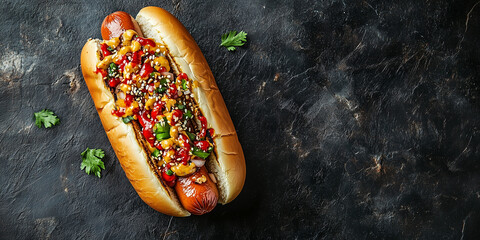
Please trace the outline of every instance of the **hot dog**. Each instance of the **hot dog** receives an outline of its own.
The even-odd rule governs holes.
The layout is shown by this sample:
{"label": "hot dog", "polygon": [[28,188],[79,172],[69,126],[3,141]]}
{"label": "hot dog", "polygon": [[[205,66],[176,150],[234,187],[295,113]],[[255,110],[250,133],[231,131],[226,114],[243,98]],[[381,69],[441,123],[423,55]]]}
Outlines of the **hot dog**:
{"label": "hot dog", "polygon": [[108,137],[125,173],[141,198],[154,209],[163,213],[175,216],[201,215],[212,210],[218,202],[224,204],[233,200],[241,191],[245,178],[245,163],[242,149],[224,102],[206,61],[192,37],[184,27],[173,15],[158,7],[146,7],[140,11],[135,21],[127,12],[116,12],[106,17],[101,28],[104,41],[90,39],[83,48],[81,58],[82,72]]}

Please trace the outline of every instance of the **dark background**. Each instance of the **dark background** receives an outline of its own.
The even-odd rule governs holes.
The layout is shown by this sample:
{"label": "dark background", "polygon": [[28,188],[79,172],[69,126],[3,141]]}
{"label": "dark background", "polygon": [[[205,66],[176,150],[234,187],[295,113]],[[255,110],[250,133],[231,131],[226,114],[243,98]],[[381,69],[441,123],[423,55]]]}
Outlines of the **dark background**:
{"label": "dark background", "polygon": [[[0,4],[0,90],[0,192],[0,239],[191,239],[290,239],[294,238],[353,239],[474,239],[480,237],[480,49],[480,5],[477,1],[417,0],[389,1],[275,1],[181,1],[43,1],[9,0]],[[106,15],[119,9],[135,15],[143,6],[159,5],[176,15],[197,41],[211,67],[229,110],[245,153],[247,168],[247,179],[242,193],[230,204],[218,207],[209,215],[175,218],[157,213],[142,202],[126,178],[107,139],[80,71],[80,51],[88,38],[100,38],[100,23]],[[87,147],[105,149],[105,168],[100,179],[80,170],[81,154]],[[248,43],[233,53],[219,47],[221,34],[231,30],[248,31]],[[52,109],[62,122],[49,130],[34,126],[33,113],[44,108]]]}

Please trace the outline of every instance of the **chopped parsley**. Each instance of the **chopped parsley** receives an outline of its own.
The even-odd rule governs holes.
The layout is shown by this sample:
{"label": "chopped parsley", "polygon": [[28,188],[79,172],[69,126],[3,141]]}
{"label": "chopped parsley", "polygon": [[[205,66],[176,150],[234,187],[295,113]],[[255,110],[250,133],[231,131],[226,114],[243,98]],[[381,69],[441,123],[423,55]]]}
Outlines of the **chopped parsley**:
{"label": "chopped parsley", "polygon": [[220,45],[226,47],[228,51],[234,51],[237,49],[234,47],[242,46],[245,44],[246,40],[247,33],[243,31],[240,31],[237,35],[237,31],[231,31],[228,33],[226,33],[222,35],[221,39],[222,41]]}
{"label": "chopped parsley", "polygon": [[88,148],[83,152],[81,154],[82,157],[81,170],[86,170],[84,171],[88,174],[93,173],[99,178],[101,178],[101,173],[100,175],[101,170],[106,168],[105,167],[103,161],[101,160],[104,156],[105,155],[103,150],[101,149],[90,149]]}
{"label": "chopped parsley", "polygon": [[45,128],[48,128],[53,126],[59,123],[60,119],[56,116],[55,116],[53,112],[47,109],[42,110],[42,111],[34,113],[35,123],[40,129],[42,125],[43,124]]}

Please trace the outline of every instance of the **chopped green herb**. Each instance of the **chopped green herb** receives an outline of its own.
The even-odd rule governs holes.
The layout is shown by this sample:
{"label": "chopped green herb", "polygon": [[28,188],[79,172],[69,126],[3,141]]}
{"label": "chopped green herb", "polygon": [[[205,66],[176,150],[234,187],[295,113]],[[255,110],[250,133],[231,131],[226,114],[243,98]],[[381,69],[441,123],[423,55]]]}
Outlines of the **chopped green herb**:
{"label": "chopped green herb", "polygon": [[190,110],[188,110],[184,113],[183,117],[186,119],[189,119],[193,117],[193,116]]}
{"label": "chopped green herb", "polygon": [[194,147],[193,150],[193,154],[203,159],[206,159],[210,154],[210,152],[205,152],[200,149],[196,147]]}
{"label": "chopped green herb", "polygon": [[192,142],[196,140],[195,139],[196,135],[194,133],[186,132],[189,138]]}
{"label": "chopped green herb", "polygon": [[151,74],[150,72],[150,77],[155,77],[155,73],[153,71]]}
{"label": "chopped green herb", "polygon": [[226,47],[228,51],[234,51],[237,49],[234,47],[242,46],[245,44],[246,40],[247,33],[243,31],[242,31],[237,34],[237,32],[235,31],[231,31],[228,33],[226,33],[222,35],[221,39],[222,41],[220,45]]}
{"label": "chopped green herb", "polygon": [[173,175],[173,171],[170,169],[169,168],[166,172],[166,174],[170,176]]}
{"label": "chopped green herb", "polygon": [[92,172],[99,178],[102,177],[100,173],[102,169],[106,169],[105,168],[103,161],[101,160],[104,156],[105,155],[103,150],[101,149],[90,149],[88,148],[83,152],[81,154],[82,157],[81,170],[85,170],[86,173],[89,174]]}
{"label": "chopped green herb", "polygon": [[156,149],[152,152],[152,156],[154,157],[158,157],[160,155],[160,151],[157,149]]}
{"label": "chopped green herb", "polygon": [[58,117],[54,115],[55,114],[51,111],[47,109],[42,110],[42,111],[34,113],[35,120],[35,124],[40,128],[41,128],[43,122],[44,127],[47,128],[51,127],[55,125],[60,121]]}
{"label": "chopped green herb", "polygon": [[109,46],[107,49],[107,51],[108,49],[111,53],[114,49]]}
{"label": "chopped green herb", "polygon": [[122,119],[125,124],[126,124],[133,120],[134,119],[133,116],[126,116],[128,117],[123,117]]}
{"label": "chopped green herb", "polygon": [[155,127],[154,132],[158,134],[159,133],[169,132],[170,130],[170,126],[167,122],[166,118],[164,118],[165,122],[164,120],[163,126],[160,122],[156,123],[154,127]]}
{"label": "chopped green herb", "polygon": [[178,109],[182,110],[185,109],[185,105],[179,104],[177,105]]}
{"label": "chopped green herb", "polygon": [[108,70],[108,76],[111,77],[115,77],[118,72],[118,66],[114,63],[110,63]]}
{"label": "chopped green herb", "polygon": [[168,88],[164,86],[162,87],[158,87],[156,90],[157,93],[164,93],[167,89]]}
{"label": "chopped green herb", "polygon": [[160,81],[160,84],[163,85],[167,84],[167,79],[166,78],[162,78]]}
{"label": "chopped green herb", "polygon": [[170,133],[168,132],[160,132],[162,133],[157,133],[156,135],[156,139],[159,141],[170,138]]}
{"label": "chopped green herb", "polygon": [[182,88],[185,90],[189,89],[188,88],[186,84],[187,83],[185,79],[182,79],[181,85],[182,83]]}

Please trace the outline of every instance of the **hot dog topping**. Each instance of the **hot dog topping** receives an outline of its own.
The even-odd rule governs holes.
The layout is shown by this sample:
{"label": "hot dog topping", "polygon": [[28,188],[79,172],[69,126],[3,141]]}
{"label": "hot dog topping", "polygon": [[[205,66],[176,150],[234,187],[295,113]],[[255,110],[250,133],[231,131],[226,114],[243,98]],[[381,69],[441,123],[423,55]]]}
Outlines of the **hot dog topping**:
{"label": "hot dog topping", "polygon": [[116,96],[115,108],[111,114],[121,118],[125,124],[132,122],[140,124],[142,134],[151,149],[151,156],[156,162],[158,173],[169,186],[174,186],[177,176],[186,176],[197,171],[200,166],[195,165],[202,162],[198,158],[205,159],[210,155],[213,148],[214,129],[208,129],[208,122],[199,109],[192,92],[193,82],[186,73],[175,74],[171,72],[171,64],[168,59],[168,51],[165,46],[151,39],[139,37],[133,30],[127,30],[120,37],[101,42],[100,53],[100,60],[97,64],[97,73],[101,74],[106,84]]}

